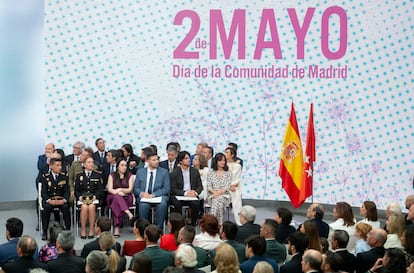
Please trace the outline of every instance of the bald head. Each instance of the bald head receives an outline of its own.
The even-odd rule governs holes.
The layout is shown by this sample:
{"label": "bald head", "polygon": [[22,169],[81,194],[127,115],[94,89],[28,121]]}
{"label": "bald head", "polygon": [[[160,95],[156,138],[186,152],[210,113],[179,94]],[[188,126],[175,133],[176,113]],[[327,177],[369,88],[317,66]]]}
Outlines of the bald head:
{"label": "bald head", "polygon": [[414,204],[414,194],[412,195],[408,195],[406,198],[405,202],[405,206],[407,210]]}
{"label": "bald head", "polygon": [[311,270],[319,270],[322,264],[322,256],[321,252],[318,251],[313,249],[309,249],[304,252],[304,253],[301,264],[302,264],[302,270],[303,272],[307,272]]}
{"label": "bald head", "polygon": [[374,228],[368,233],[367,238],[367,243],[372,247],[379,247],[383,246],[387,238],[387,234],[385,230],[380,228]]}
{"label": "bald head", "polygon": [[25,235],[21,237],[18,242],[17,248],[19,256],[32,257],[34,254],[37,246],[36,243],[35,239],[33,237],[26,235]]}

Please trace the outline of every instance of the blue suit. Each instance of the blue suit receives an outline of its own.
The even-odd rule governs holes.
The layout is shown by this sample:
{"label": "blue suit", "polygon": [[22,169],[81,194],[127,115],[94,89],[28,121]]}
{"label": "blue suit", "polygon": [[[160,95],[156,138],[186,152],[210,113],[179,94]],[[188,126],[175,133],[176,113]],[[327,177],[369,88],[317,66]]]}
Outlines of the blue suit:
{"label": "blue suit", "polygon": [[274,273],[278,273],[278,265],[275,260],[267,258],[263,256],[259,256],[255,255],[249,259],[245,261],[240,264],[240,269],[242,272],[243,273],[252,273],[256,264],[261,261],[265,261],[267,262],[273,267]]}
{"label": "blue suit", "polygon": [[142,168],[137,171],[134,186],[134,192],[139,209],[139,214],[140,218],[149,219],[151,205],[156,205],[155,218],[155,223],[160,230],[163,230],[163,223],[166,218],[167,214],[168,199],[168,195],[170,191],[170,179],[168,170],[158,167],[156,173],[155,178],[153,184],[153,190],[152,195],[155,197],[162,197],[161,203],[157,204],[153,204],[142,202],[140,202],[141,197],[141,193],[146,193],[148,168]]}
{"label": "blue suit", "polygon": [[[6,263],[12,261],[18,260],[19,258],[16,247],[20,238],[21,237],[15,237],[17,238],[12,238],[7,242],[3,244],[0,245],[0,267]],[[34,260],[38,260],[38,250],[36,246],[36,250],[33,256]]]}

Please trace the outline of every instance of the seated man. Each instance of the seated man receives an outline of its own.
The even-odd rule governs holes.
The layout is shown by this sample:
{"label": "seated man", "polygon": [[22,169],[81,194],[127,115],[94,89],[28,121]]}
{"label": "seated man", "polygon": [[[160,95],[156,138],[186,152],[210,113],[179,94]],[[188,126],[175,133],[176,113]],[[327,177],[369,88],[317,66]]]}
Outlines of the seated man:
{"label": "seated man", "polygon": [[175,168],[177,167],[178,163],[177,157],[178,153],[178,149],[175,143],[171,142],[169,143],[168,143],[166,148],[167,156],[168,157],[166,160],[162,161],[159,163],[159,167],[166,169],[170,172],[168,173],[172,173]]}
{"label": "seated man", "polygon": [[235,240],[240,243],[244,244],[244,240],[251,235],[255,234],[258,235],[260,234],[260,229],[261,229],[260,225],[254,223],[254,222],[256,218],[256,209],[253,207],[249,205],[244,205],[241,210],[239,215],[240,219],[240,223],[243,224],[240,226]]}
{"label": "seated man", "polygon": [[245,248],[244,244],[239,243],[235,241],[236,236],[238,232],[238,226],[234,223],[229,221],[225,221],[221,227],[220,230],[220,238],[226,243],[233,247],[237,254],[239,260],[239,264],[246,260],[245,252]]}
{"label": "seated man", "polygon": [[312,249],[307,249],[309,250],[306,250],[302,258],[302,271],[308,273],[314,272],[316,273],[320,272],[320,270],[322,263],[322,256],[320,252],[316,250]]}
{"label": "seated man", "polygon": [[338,268],[342,271],[349,272],[353,272],[355,271],[355,267],[356,257],[347,250],[346,248],[349,241],[349,237],[348,233],[344,230],[335,230],[332,235],[331,242],[331,247],[333,251],[341,257],[342,261],[342,262]]}
{"label": "seated man", "polygon": [[[183,205],[189,205],[191,209],[191,225],[195,226],[198,218],[200,205],[200,200],[198,200],[198,196],[203,189],[199,171],[190,166],[190,155],[187,151],[183,151],[178,154],[177,160],[180,166],[174,169],[173,173],[170,173],[171,189],[171,204],[175,207],[171,210],[181,214]],[[197,198],[196,200],[186,201],[181,201],[177,199],[177,196],[181,196]]]}
{"label": "seated man", "polygon": [[263,236],[257,235],[252,235],[247,238],[245,243],[246,249],[246,258],[248,259],[240,264],[240,270],[244,273],[252,273],[256,264],[261,261],[265,261],[269,263],[273,267],[274,273],[278,273],[278,264],[272,259],[266,258],[264,255],[266,251],[266,242]]}
{"label": "seated man", "polygon": [[70,212],[69,207],[69,199],[70,193],[68,181],[68,177],[65,173],[61,173],[62,169],[62,163],[61,159],[54,158],[50,160],[50,164],[51,172],[43,175],[41,179],[42,182],[41,191],[43,209],[42,216],[42,225],[43,231],[42,236],[42,240],[47,240],[47,229],[49,225],[50,215],[54,208],[58,208],[62,211],[66,229],[69,230],[71,226]]}
{"label": "seated man", "polygon": [[[135,194],[137,203],[139,203],[139,214],[141,218],[149,219],[151,205],[156,205],[155,218],[155,223],[160,230],[163,230],[163,224],[167,214],[168,196],[170,189],[170,181],[169,174],[167,170],[159,167],[159,160],[158,155],[154,152],[147,154],[148,167],[139,169],[137,172],[134,185],[134,194]],[[160,203],[150,203],[141,201],[142,198],[146,198],[150,199],[156,197],[161,198]]]}
{"label": "seated man", "polygon": [[279,264],[283,264],[286,259],[286,252],[287,254],[286,248],[284,244],[280,244],[275,238],[277,230],[277,222],[273,219],[265,219],[261,227],[260,235],[264,237],[266,241],[266,249],[265,256],[276,261]]}

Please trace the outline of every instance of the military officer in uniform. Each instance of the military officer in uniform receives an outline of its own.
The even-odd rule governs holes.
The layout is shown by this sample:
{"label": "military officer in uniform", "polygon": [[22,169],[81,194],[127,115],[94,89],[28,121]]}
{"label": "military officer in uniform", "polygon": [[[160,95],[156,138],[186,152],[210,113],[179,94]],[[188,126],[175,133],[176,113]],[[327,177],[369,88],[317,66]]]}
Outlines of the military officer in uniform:
{"label": "military officer in uniform", "polygon": [[62,173],[62,160],[58,158],[52,158],[50,161],[50,172],[43,174],[41,180],[42,184],[41,189],[42,203],[43,207],[42,218],[42,225],[43,231],[42,236],[42,240],[47,240],[47,231],[49,223],[51,213],[54,208],[58,208],[62,211],[66,229],[69,230],[71,226],[69,199],[70,193],[68,181],[68,177],[66,173]]}
{"label": "military officer in uniform", "polygon": [[[97,171],[94,171],[94,159],[88,155],[84,162],[84,171],[76,175],[75,184],[75,195],[77,202],[77,206],[80,206],[81,239],[86,239],[86,237],[91,240],[94,236],[94,225],[96,217],[96,207],[100,205],[103,198],[103,193],[104,187],[101,173]],[[86,224],[89,220],[89,234],[90,235],[86,236]]]}

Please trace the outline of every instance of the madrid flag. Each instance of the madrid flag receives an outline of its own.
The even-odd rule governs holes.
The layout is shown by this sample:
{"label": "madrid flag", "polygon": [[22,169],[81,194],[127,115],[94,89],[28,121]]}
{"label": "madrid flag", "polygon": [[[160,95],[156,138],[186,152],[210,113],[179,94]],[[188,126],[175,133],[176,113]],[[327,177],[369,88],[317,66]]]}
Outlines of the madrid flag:
{"label": "madrid flag", "polygon": [[302,181],[302,190],[300,191],[301,195],[300,200],[303,200],[302,203],[306,200],[306,198],[312,195],[313,173],[313,164],[316,160],[315,137],[314,129],[313,114],[313,103],[311,103],[308,124],[306,140],[306,150],[305,154],[304,167]]}
{"label": "madrid flag", "polygon": [[290,198],[292,205],[296,208],[300,206],[304,202],[301,192],[303,188],[302,184],[303,164],[303,153],[297,121],[293,103],[292,101],[290,117],[287,126],[282,148],[280,163],[279,174],[282,180],[282,186]]}

